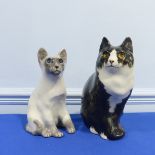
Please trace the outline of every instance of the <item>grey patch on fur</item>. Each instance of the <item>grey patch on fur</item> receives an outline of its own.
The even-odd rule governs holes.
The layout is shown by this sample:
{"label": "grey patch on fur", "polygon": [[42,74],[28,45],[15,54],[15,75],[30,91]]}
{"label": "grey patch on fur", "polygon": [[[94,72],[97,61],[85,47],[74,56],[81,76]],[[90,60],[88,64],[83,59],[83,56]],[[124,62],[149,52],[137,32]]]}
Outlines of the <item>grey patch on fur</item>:
{"label": "grey patch on fur", "polygon": [[63,49],[59,54],[59,56],[64,60],[62,61],[67,62],[67,53],[65,49]]}
{"label": "grey patch on fur", "polygon": [[37,129],[37,131],[40,132],[42,131],[43,127],[41,123],[39,121],[35,120],[33,121],[35,125],[36,123]]}
{"label": "grey patch on fur", "polygon": [[40,135],[42,133],[43,127],[41,123],[39,121],[35,120],[33,122],[36,126],[36,130],[34,131],[30,128],[28,124],[26,126],[26,131],[27,131],[33,134],[34,135]]}
{"label": "grey patch on fur", "polygon": [[[50,57],[48,59],[47,57],[44,64],[45,66],[45,68],[48,73],[52,73],[53,74],[58,75],[63,72],[65,68],[65,64],[67,59],[67,57],[60,57],[62,58],[54,57],[55,58]],[[51,60],[49,63],[48,60],[51,59]]]}
{"label": "grey patch on fur", "polygon": [[40,61],[44,59],[48,54],[46,50],[44,48],[40,48],[38,52],[38,60],[40,64]]}

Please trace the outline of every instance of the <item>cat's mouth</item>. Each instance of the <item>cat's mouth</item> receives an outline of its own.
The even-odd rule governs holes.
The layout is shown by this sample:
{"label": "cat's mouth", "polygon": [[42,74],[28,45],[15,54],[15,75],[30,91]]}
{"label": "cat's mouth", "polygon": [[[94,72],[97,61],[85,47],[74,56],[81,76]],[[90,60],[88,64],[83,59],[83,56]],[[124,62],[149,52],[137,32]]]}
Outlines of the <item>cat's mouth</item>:
{"label": "cat's mouth", "polygon": [[120,68],[117,66],[109,65],[111,66],[107,66],[105,67],[112,68]]}
{"label": "cat's mouth", "polygon": [[54,73],[58,75],[59,74],[62,72],[59,70],[55,70]]}
{"label": "cat's mouth", "polygon": [[58,75],[62,72],[59,70],[50,70],[49,72],[54,75]]}

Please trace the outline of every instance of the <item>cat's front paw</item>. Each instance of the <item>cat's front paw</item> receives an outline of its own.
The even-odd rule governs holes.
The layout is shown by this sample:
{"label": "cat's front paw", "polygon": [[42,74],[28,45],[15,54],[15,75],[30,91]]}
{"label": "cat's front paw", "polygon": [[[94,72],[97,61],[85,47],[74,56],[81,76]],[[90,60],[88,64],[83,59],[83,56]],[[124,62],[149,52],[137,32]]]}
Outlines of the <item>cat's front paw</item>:
{"label": "cat's front paw", "polygon": [[100,137],[106,140],[109,139],[107,137],[103,132],[102,134],[101,132]]}
{"label": "cat's front paw", "polygon": [[74,131],[76,131],[74,127],[71,127],[67,129],[67,132],[71,134],[74,133],[76,132]]}
{"label": "cat's front paw", "polygon": [[42,132],[42,136],[46,138],[53,136],[52,135],[52,131],[49,129],[45,128]]}
{"label": "cat's front paw", "polygon": [[58,130],[57,130],[53,132],[52,135],[53,137],[57,137],[58,138],[63,137],[63,133]]}
{"label": "cat's front paw", "polygon": [[98,133],[92,125],[90,128],[90,132],[94,134],[98,134]]}

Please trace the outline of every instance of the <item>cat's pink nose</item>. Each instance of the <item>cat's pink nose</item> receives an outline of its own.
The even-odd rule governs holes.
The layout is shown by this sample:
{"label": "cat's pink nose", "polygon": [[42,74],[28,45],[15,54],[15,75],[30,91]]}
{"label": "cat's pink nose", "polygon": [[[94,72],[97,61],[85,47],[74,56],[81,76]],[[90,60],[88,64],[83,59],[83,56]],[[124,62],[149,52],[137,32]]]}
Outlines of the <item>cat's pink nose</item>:
{"label": "cat's pink nose", "polygon": [[109,61],[111,64],[114,63],[114,60],[109,60]]}

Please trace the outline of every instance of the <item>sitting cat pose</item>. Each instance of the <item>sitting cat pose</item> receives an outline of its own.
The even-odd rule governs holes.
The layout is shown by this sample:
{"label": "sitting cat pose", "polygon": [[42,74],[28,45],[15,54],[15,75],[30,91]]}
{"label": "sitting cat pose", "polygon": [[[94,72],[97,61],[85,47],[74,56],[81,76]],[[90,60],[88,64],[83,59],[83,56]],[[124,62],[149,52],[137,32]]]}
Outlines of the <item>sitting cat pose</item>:
{"label": "sitting cat pose", "polygon": [[49,136],[58,137],[62,137],[63,133],[58,130],[57,126],[60,124],[64,126],[67,129],[68,133],[74,133],[75,129],[70,117],[70,116],[66,108],[65,100],[66,98],[66,89],[64,84],[64,80],[62,76],[66,62],[67,62],[67,54],[65,50],[62,50],[57,56],[53,57],[49,57],[48,54],[45,49],[41,48],[38,52],[38,60],[43,74],[43,78],[38,86],[33,92],[29,100],[28,109],[27,120],[28,118],[28,123],[26,126],[26,130],[32,134],[35,135],[41,135],[44,137],[51,137]]}
{"label": "sitting cat pose", "polygon": [[115,46],[110,45],[109,41],[104,37],[100,46],[99,53],[96,64],[96,71],[88,80],[85,86],[83,91],[82,102],[81,113],[83,117],[84,121],[89,128],[91,132],[95,134],[99,134],[102,138],[107,139],[113,140],[122,138],[125,133],[123,129],[120,124],[120,118],[123,112],[126,103],[131,94],[133,86],[134,78],[134,73],[133,68],[134,62],[133,53],[132,42],[130,38],[126,38],[123,43],[119,46],[115,47]]}

